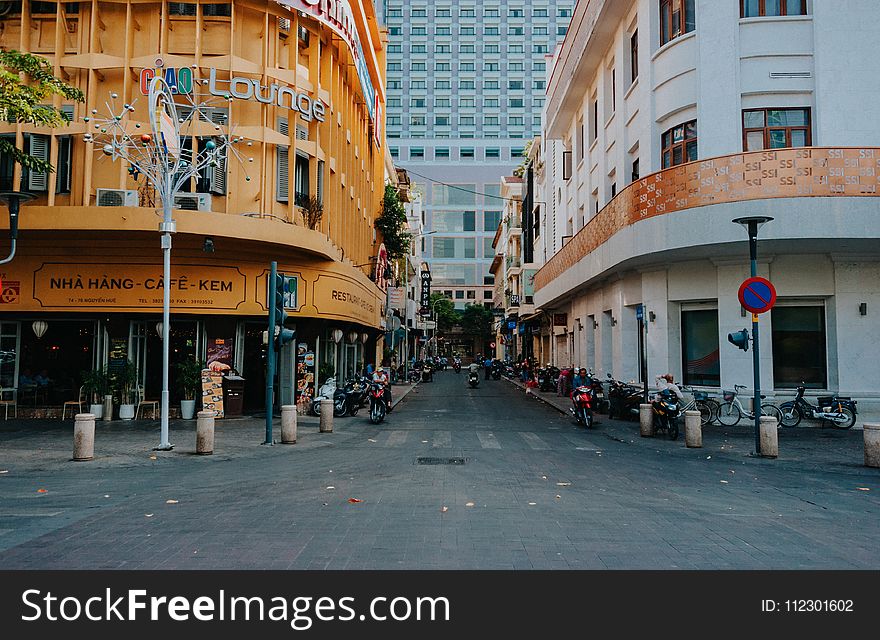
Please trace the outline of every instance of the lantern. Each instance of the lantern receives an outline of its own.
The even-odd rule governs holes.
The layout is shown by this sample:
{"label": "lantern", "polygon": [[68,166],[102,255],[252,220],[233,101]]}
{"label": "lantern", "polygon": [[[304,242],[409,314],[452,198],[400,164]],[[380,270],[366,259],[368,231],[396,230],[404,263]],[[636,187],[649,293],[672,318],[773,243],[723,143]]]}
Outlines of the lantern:
{"label": "lantern", "polygon": [[156,332],[160,338],[161,340],[163,337],[163,333],[164,325],[162,322],[158,322],[155,327]]}
{"label": "lantern", "polygon": [[368,341],[369,337],[369,334],[365,332],[361,334],[361,340],[364,344]]}
{"label": "lantern", "polygon": [[348,341],[353,344],[357,341],[359,337],[357,332],[355,331],[350,331],[348,335]]}
{"label": "lantern", "polygon": [[33,322],[32,329],[39,340],[46,332],[48,328],[48,323],[42,320],[38,320]]}
{"label": "lantern", "polygon": [[334,329],[331,334],[332,336],[333,341],[338,344],[342,339],[343,335],[343,331],[340,329]]}

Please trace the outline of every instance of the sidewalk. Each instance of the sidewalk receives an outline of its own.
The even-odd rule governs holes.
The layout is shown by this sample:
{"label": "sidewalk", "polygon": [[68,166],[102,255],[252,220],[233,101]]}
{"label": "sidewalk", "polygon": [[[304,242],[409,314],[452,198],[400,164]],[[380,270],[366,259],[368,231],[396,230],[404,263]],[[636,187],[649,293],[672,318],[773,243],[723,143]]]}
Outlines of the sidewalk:
{"label": "sidewalk", "polygon": [[[742,465],[750,461],[758,464],[797,465],[805,470],[815,469],[832,470],[864,476],[880,477],[880,470],[864,467],[864,445],[861,415],[856,426],[848,430],[822,428],[817,421],[806,420],[797,428],[783,428],[778,431],[779,456],[775,461],[755,455],[754,423],[745,419],[732,428],[714,424],[702,428],[702,448],[686,448],[683,423],[678,440],[672,441],[663,435],[647,438],[641,437],[639,422],[613,419],[598,413],[592,432],[615,441],[651,449],[671,455],[710,459],[725,459]],[[552,392],[541,392],[536,389],[527,389],[519,380],[507,379],[517,389],[565,415],[571,416],[573,426],[576,422],[570,411],[571,401]]]}

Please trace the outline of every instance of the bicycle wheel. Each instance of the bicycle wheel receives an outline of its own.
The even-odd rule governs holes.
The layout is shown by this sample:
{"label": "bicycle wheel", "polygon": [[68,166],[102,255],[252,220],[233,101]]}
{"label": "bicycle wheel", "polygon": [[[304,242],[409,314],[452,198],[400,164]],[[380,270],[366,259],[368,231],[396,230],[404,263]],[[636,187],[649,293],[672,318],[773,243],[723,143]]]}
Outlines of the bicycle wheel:
{"label": "bicycle wheel", "polygon": [[717,421],[720,409],[720,404],[716,399],[709,398],[703,401],[711,410],[711,415],[710,424],[714,423]]}
{"label": "bicycle wheel", "polygon": [[783,416],[781,410],[775,405],[768,403],[766,403],[761,405],[762,416],[766,416],[773,417],[777,420],[777,426],[782,426],[783,422]]}
{"label": "bicycle wheel", "polygon": [[724,402],[719,407],[719,411],[717,419],[720,424],[724,426],[735,426],[741,420],[741,413],[738,407],[730,402]]}
{"label": "bicycle wheel", "polygon": [[701,426],[705,426],[709,424],[713,421],[713,412],[711,406],[702,401],[697,401],[695,404],[695,408],[700,412],[701,420]]}
{"label": "bicycle wheel", "polygon": [[794,427],[798,425],[802,418],[800,411],[794,403],[785,403],[780,408],[780,412],[782,417],[781,422],[782,426],[787,427]]}

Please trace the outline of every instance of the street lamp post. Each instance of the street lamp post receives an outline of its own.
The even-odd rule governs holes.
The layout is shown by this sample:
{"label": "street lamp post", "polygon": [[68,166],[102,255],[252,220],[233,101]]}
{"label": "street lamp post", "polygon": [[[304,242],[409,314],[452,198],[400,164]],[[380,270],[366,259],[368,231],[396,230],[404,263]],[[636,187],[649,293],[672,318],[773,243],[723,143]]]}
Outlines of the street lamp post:
{"label": "street lamp post", "polygon": [[7,204],[9,210],[10,252],[7,258],[0,260],[0,265],[10,263],[15,255],[17,244],[18,229],[20,205],[34,199],[36,195],[26,192],[0,192],[0,202]]}
{"label": "street lamp post", "polygon": [[[755,449],[756,454],[761,454],[760,439],[761,397],[760,368],[759,325],[758,314],[752,313],[753,358],[754,394],[753,404]],[[760,227],[774,219],[772,217],[762,216],[736,218],[732,222],[742,225],[747,231],[749,239],[750,261],[750,277],[757,277],[757,238]]]}

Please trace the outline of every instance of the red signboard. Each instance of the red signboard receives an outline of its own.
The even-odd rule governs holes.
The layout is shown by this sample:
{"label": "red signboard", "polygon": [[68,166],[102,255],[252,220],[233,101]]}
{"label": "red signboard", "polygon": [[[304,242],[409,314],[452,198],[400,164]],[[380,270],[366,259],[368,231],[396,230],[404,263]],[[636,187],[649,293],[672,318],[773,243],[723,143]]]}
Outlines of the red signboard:
{"label": "red signboard", "polygon": [[755,314],[759,314],[764,313],[772,309],[775,304],[777,297],[777,293],[773,284],[767,279],[760,277],[752,277],[743,282],[738,293],[738,298],[743,308]]}

